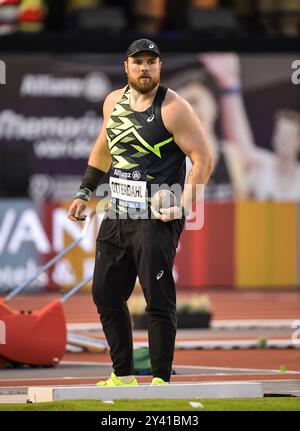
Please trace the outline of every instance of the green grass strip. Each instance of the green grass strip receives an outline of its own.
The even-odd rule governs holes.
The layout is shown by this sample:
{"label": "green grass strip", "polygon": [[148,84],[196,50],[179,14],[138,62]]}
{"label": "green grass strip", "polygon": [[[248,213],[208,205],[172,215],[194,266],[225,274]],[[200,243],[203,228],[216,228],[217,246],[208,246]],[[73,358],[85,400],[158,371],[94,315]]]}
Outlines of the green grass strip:
{"label": "green grass strip", "polygon": [[[114,400],[114,403],[106,403],[102,401],[92,399],[90,400],[69,400],[43,403],[21,404],[0,404],[0,411],[198,411],[293,411],[300,411],[300,398],[294,397],[266,397],[268,398],[238,399],[144,399],[128,399]],[[201,403],[203,407],[192,407],[190,402],[196,402]]]}

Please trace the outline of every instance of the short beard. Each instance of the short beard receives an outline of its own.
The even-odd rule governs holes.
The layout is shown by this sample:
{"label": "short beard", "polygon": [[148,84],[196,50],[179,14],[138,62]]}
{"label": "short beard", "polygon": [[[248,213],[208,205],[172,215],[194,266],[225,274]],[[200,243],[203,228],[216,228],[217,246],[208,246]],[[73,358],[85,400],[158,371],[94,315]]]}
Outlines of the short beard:
{"label": "short beard", "polygon": [[157,79],[149,78],[146,82],[142,83],[141,84],[140,79],[138,79],[135,81],[133,81],[128,78],[128,82],[131,87],[132,87],[138,92],[142,94],[145,94],[153,90],[159,83],[159,79]]}

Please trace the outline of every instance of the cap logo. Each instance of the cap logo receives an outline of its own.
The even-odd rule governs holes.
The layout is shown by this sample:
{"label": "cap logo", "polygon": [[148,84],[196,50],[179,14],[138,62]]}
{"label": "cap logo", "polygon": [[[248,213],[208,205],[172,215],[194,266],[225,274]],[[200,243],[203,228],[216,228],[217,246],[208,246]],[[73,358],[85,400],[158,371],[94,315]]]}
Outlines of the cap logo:
{"label": "cap logo", "polygon": [[154,48],[154,46],[155,45],[151,44],[149,46],[150,49]]}

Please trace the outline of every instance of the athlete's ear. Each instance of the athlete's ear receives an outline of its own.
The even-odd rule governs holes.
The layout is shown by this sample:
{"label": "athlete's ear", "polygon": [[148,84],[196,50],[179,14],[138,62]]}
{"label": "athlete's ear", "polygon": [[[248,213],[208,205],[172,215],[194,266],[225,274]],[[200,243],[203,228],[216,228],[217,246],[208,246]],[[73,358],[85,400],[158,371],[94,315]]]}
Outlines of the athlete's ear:
{"label": "athlete's ear", "polygon": [[126,74],[128,74],[128,63],[126,59],[124,62],[124,66]]}

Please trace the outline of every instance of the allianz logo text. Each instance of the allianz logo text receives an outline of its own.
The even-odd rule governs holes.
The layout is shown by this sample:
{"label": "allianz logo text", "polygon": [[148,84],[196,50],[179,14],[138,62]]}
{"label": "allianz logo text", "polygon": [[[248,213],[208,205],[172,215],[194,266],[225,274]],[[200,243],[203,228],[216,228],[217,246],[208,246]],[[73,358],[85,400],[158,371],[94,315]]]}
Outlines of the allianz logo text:
{"label": "allianz logo text", "polygon": [[0,60],[0,85],[5,85],[6,83],[6,65],[4,61],[2,60]]}

